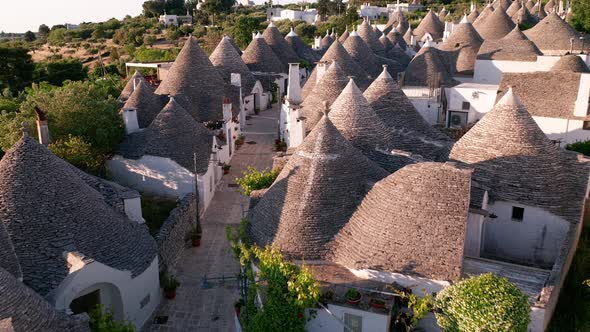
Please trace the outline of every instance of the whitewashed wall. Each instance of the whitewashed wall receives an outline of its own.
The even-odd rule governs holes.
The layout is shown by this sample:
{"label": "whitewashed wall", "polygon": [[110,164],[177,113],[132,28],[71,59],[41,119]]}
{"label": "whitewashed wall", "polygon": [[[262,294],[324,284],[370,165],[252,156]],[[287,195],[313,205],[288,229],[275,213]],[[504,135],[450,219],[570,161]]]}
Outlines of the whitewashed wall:
{"label": "whitewashed wall", "polygon": [[437,97],[435,96],[429,97],[429,89],[425,87],[420,87],[406,86],[402,88],[403,91],[417,110],[424,118],[426,121],[432,125],[436,124],[439,120],[439,109],[440,105],[437,101]]}
{"label": "whitewashed wall", "polygon": [[[389,318],[388,315],[380,314],[339,305],[332,304],[328,304],[328,310],[335,316],[333,316],[324,308],[317,309],[317,316],[313,319],[307,322],[305,327],[305,331],[310,332],[340,332],[345,331],[343,323],[344,319],[344,313],[354,314],[352,315],[362,316],[362,331],[379,332],[386,332],[388,327]],[[305,311],[308,318],[309,316],[309,308]]]}
{"label": "whitewashed wall", "polygon": [[549,139],[555,140],[559,140],[563,143],[561,145],[563,148],[567,144],[580,141],[590,140],[590,130],[583,130],[583,121],[579,120],[573,120],[556,118],[540,117],[534,116],[532,117]]}
{"label": "whitewashed wall", "polygon": [[[506,259],[523,264],[528,264],[552,266],[559,252],[570,226],[568,222],[559,217],[539,208],[519,204],[500,201],[496,201],[488,205],[488,211],[498,217],[493,219],[487,218],[484,224],[484,232],[483,255],[489,255]],[[524,221],[512,221],[512,206],[524,207]]]}
{"label": "whitewashed wall", "polygon": [[436,280],[420,277],[411,276],[403,274],[366,269],[360,270],[347,268],[357,277],[363,279],[373,280],[385,283],[391,283],[395,282],[406,288],[411,288],[414,294],[421,295],[424,289],[428,293],[438,292],[451,284],[447,281]]}
{"label": "whitewashed wall", "polygon": [[79,262],[70,269],[70,273],[61,283],[56,290],[51,301],[57,310],[68,310],[73,299],[99,289],[101,290],[101,300],[106,306],[114,305],[115,318],[131,321],[138,331],[149,318],[160,302],[160,295],[158,261],[157,256],[145,271],[134,278],[131,278],[131,272],[117,270],[96,261],[85,265]]}
{"label": "whitewashed wall", "polygon": [[458,111],[465,112],[462,108],[462,102],[470,102],[470,108],[468,112],[468,123],[474,122],[480,119],[493,108],[497,95],[498,85],[465,83],[446,89],[448,98],[448,111]]}

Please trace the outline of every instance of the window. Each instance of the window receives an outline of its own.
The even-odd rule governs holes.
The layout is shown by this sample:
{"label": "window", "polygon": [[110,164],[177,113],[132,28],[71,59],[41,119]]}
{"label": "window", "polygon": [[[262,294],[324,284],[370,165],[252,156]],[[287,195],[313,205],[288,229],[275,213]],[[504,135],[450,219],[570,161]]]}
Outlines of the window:
{"label": "window", "polygon": [[590,121],[584,121],[583,124],[583,130],[590,130]]}
{"label": "window", "polygon": [[462,110],[469,110],[470,108],[470,102],[462,102]]}
{"label": "window", "polygon": [[512,210],[512,220],[515,221],[521,222],[523,221],[524,213],[524,208],[520,207],[513,207]]}
{"label": "window", "polygon": [[362,332],[362,316],[360,316],[348,313],[344,313],[344,323],[347,328],[344,328],[344,332]]}

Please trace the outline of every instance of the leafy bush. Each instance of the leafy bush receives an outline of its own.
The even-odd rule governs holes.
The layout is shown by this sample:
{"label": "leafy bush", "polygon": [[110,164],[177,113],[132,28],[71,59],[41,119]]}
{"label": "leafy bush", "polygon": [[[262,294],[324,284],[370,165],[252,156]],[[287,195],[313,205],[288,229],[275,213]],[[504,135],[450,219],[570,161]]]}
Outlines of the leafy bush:
{"label": "leafy bush", "polygon": [[164,222],[166,221],[170,214],[170,213],[177,205],[176,201],[170,199],[154,197],[142,195],[141,200],[142,213],[148,227],[149,231],[152,236],[155,236],[159,231]]}
{"label": "leafy bush", "polygon": [[179,49],[173,49],[165,50],[154,48],[148,48],[143,47],[136,49],[134,54],[137,61],[142,62],[167,61],[173,61],[177,56],[179,52]]}
{"label": "leafy bush", "polygon": [[584,154],[584,155],[589,156],[590,156],[590,141],[579,141],[581,142],[577,142],[566,145],[566,149],[569,150]]}
{"label": "leafy bush", "polygon": [[506,279],[497,276],[491,273],[481,275],[463,280],[441,291],[437,296],[436,301],[437,311],[436,315],[439,326],[445,331],[487,331],[526,332],[530,321],[530,307],[526,295]]}
{"label": "leafy bush", "polygon": [[134,332],[135,330],[134,325],[129,322],[120,322],[115,320],[111,309],[105,309],[103,305],[98,305],[93,309],[89,312],[90,320],[90,330],[93,332]]}
{"label": "leafy bush", "polygon": [[100,155],[90,144],[81,137],[69,135],[68,138],[57,140],[49,144],[49,148],[53,153],[77,167],[92,173],[98,174],[105,160],[98,159],[96,155]]}
{"label": "leafy bush", "polygon": [[240,192],[242,195],[249,196],[253,190],[258,190],[268,188],[270,187],[278,175],[278,171],[274,170],[264,170],[260,171],[250,166],[248,166],[246,171],[243,172],[243,177],[234,179],[241,188]]}

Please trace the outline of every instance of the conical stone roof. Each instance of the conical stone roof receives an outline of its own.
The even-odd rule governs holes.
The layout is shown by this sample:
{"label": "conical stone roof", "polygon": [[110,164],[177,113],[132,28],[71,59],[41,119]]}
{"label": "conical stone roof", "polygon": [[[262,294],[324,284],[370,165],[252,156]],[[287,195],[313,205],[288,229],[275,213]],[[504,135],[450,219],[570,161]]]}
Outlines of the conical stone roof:
{"label": "conical stone roof", "polygon": [[393,136],[379,117],[371,107],[352,79],[334,102],[328,116],[342,135],[355,147],[360,150],[369,158],[388,171],[393,172],[407,164],[415,161],[407,154],[391,154],[394,145]]}
{"label": "conical stone roof", "polygon": [[300,60],[298,56],[285,40],[284,38],[276,26],[271,21],[267,28],[264,31],[262,35],[267,44],[273,51],[282,62],[285,67],[289,67],[289,63],[298,63]]}
{"label": "conical stone roof", "polygon": [[395,28],[401,24],[406,30],[409,25],[404,13],[398,8],[399,9],[395,10],[391,15],[390,13],[389,19],[384,28],[383,31],[384,34],[388,34],[391,30]]}
{"label": "conical stone roof", "polygon": [[135,90],[128,99],[122,109],[137,109],[137,119],[140,128],[147,128],[149,125],[157,115],[164,105],[163,96],[157,95],[154,92],[147,84],[140,81]]}
{"label": "conical stone roof", "polygon": [[431,86],[431,84],[438,85],[453,86],[457,84],[448,71],[439,50],[431,46],[430,42],[424,43],[424,45],[412,60],[405,71],[404,80],[404,85],[409,86]]}
{"label": "conical stone roof", "polygon": [[349,80],[337,62],[338,61],[333,61],[329,66],[317,85],[303,101],[301,113],[305,118],[305,126],[306,132],[310,132],[324,115],[325,107],[324,105],[330,107],[346,86]]}
{"label": "conical stone roof", "polygon": [[225,83],[220,73],[212,64],[208,57],[198,44],[196,38],[191,36],[185,43],[185,44],[168,73],[165,80],[157,88],[156,93],[162,95],[169,95],[177,97],[178,101],[189,113],[196,121],[203,122],[218,120],[223,117],[222,110],[222,104],[224,95],[218,91],[225,87]]}
{"label": "conical stone roof", "polygon": [[535,15],[539,21],[543,19],[547,16],[547,14],[543,8],[540,2],[541,1],[539,1]]}
{"label": "conical stone roof", "polygon": [[471,22],[472,24],[476,21],[480,14],[476,7],[474,8],[467,17],[470,23]]}
{"label": "conical stone roof", "polygon": [[360,37],[357,33],[353,31],[347,39],[343,45],[343,46],[352,59],[356,61],[358,65],[362,67],[367,73],[373,77],[377,77],[381,71],[383,62],[385,60],[380,60],[366,43]]}
{"label": "conical stone roof", "polygon": [[[11,240],[9,235],[3,223],[0,222],[0,270],[4,269],[10,273],[13,277],[18,278],[22,278],[22,271]],[[2,321],[2,317],[0,317],[0,321]],[[1,289],[1,282],[0,287]]]}
{"label": "conical stone roof", "polygon": [[441,22],[444,22],[445,19],[448,14],[448,12],[445,6],[443,6],[443,8],[439,11],[438,16],[439,20],[441,20]]}
{"label": "conical stone roof", "polygon": [[[554,12],[550,14],[531,29],[525,31],[524,34],[546,55],[562,55],[570,51],[571,46],[570,39],[574,38],[574,50],[579,51],[582,47],[581,42],[579,39],[579,33],[575,30],[569,24],[564,21]],[[588,49],[587,42],[584,48]]]}
{"label": "conical stone roof", "polygon": [[405,40],[405,37],[400,34],[397,30],[398,29],[394,28],[387,34],[387,38],[391,41],[392,45],[396,45],[397,44],[399,45],[401,49],[405,51],[409,42]]}
{"label": "conical stone roof", "polygon": [[378,36],[374,32],[372,28],[365,19],[358,27],[357,31],[358,35],[368,46],[375,54],[383,54],[384,51],[382,46],[378,40]]}
{"label": "conical stone roof", "polygon": [[477,54],[483,42],[483,39],[468,20],[465,16],[459,25],[454,25],[453,30],[448,39],[439,46],[439,50],[448,52],[449,56],[447,58],[452,72],[462,74],[472,74],[474,70],[474,67]]}
{"label": "conical stone roof", "polygon": [[545,4],[544,9],[546,13],[551,13],[556,7],[557,6],[555,1],[554,0],[550,0]]}
{"label": "conical stone roof", "polygon": [[[412,35],[413,36],[415,36],[412,28],[410,26],[403,36],[404,41],[405,41],[407,46],[410,46],[411,44]],[[393,43],[393,40],[392,41]]]}
{"label": "conical stone roof", "polygon": [[138,159],[145,155],[157,156],[164,158],[169,158],[193,173],[195,169],[194,157],[196,153],[197,173],[201,174],[207,171],[212,147],[212,136],[206,127],[192,119],[186,110],[172,98],[146,130],[129,135],[121,145],[118,152],[126,158]]}
{"label": "conical stone roof", "polygon": [[264,38],[258,37],[253,39],[244,51],[242,55],[242,59],[246,65],[247,65],[251,72],[274,73],[287,73],[287,68],[281,61],[266,42]]}
{"label": "conical stone roof", "polygon": [[323,49],[327,49],[331,46],[334,41],[334,39],[333,37],[329,35],[329,31],[326,31],[326,35],[321,39],[320,44],[321,48]]}
{"label": "conical stone roof", "polygon": [[[336,61],[347,76],[352,76],[359,85],[360,88],[364,90],[370,85],[369,75],[354,61],[339,41],[335,41],[326,52],[321,59],[320,62],[332,63],[332,61]],[[303,98],[306,98],[315,87],[316,84],[317,66],[310,75],[303,88],[302,93]]]}
{"label": "conical stone roof", "polygon": [[222,75],[227,84],[231,84],[231,73],[239,73],[241,77],[241,83],[244,90],[244,94],[249,94],[253,88],[256,80],[249,69],[231,43],[231,39],[227,36],[224,36],[211,54],[209,58],[215,68],[217,68]]}
{"label": "conical stone roof", "polygon": [[472,165],[475,169],[474,179],[479,183],[490,188],[490,199],[520,203],[545,209],[572,222],[578,223],[585,191],[580,196],[579,183],[587,184],[587,170],[581,182],[570,162],[569,153],[560,150],[554,143],[549,140],[524,107],[520,99],[510,88],[491,110],[455,144],[449,158]]}
{"label": "conical stone roof", "polygon": [[386,172],[367,159],[344,138],[327,117],[324,117],[293,154],[273,184],[249,213],[248,218],[250,225],[249,233],[258,245],[272,244],[278,247],[285,256],[292,259],[323,259],[327,253],[326,244],[331,241],[348,220],[362,198],[374,183],[386,176]]}
{"label": "conical stone roof", "polygon": [[514,0],[506,11],[506,13],[509,17],[513,17],[523,6],[522,7],[522,2],[519,0]]}
{"label": "conical stone roof", "polygon": [[500,8],[501,9],[504,11],[507,11],[511,5],[512,4],[512,0],[495,0],[492,4],[493,8],[496,10]]}
{"label": "conical stone roof", "polygon": [[513,22],[518,25],[519,24],[530,26],[531,26],[535,25],[538,21],[537,20],[534,16],[530,14],[529,9],[525,6],[523,6],[511,17]]}
{"label": "conical stone roof", "polygon": [[458,280],[462,277],[463,252],[468,215],[471,178],[471,171],[457,168],[448,164],[428,163],[409,165],[390,175],[376,184],[363,200],[347,224],[338,234],[330,247],[334,249],[330,259],[351,269],[368,269],[389,272],[438,280]]}
{"label": "conical stone roof", "polygon": [[394,149],[408,152],[414,155],[420,156],[427,160],[438,161],[446,161],[452,145],[452,141],[446,136],[428,124],[415,108],[408,98],[385,69],[381,74],[364,93],[368,103],[393,135],[392,145]]}
{"label": "conical stone roof", "polygon": [[515,26],[514,22],[508,16],[504,10],[495,10],[487,16],[481,24],[476,25],[477,31],[484,40],[491,39],[499,39],[503,37],[509,33]]}
{"label": "conical stone roof", "polygon": [[477,55],[477,59],[486,60],[497,60],[520,61],[536,61],[538,56],[542,55],[542,54],[532,41],[527,39],[525,35],[522,33],[517,25],[510,33],[501,39],[497,40],[486,40],[482,45]]}
{"label": "conical stone roof", "polygon": [[[9,235],[22,270],[23,282],[42,296],[46,296],[56,289],[70,272],[66,254],[71,253],[85,261],[94,260],[119,271],[130,271],[132,278],[140,275],[151,265],[157,254],[156,244],[143,225],[128,220],[125,216],[108,205],[103,196],[87,184],[73,171],[74,167],[56,156],[33,139],[25,135],[8,151],[0,162],[0,219]],[[0,304],[4,300],[4,296],[0,296]],[[32,318],[37,313],[31,313]]]}
{"label": "conical stone roof", "polygon": [[535,3],[531,0],[527,0],[525,4],[525,5],[529,11],[535,6]]}
{"label": "conical stone roof", "polygon": [[141,74],[139,71],[135,71],[133,75],[130,77],[120,95],[118,99],[121,103],[125,103],[129,97],[130,97],[138,83],[141,82],[147,84],[145,85],[151,88],[149,84]]}
{"label": "conical stone roof", "polygon": [[490,4],[488,4],[480,13],[475,21],[472,23],[477,30],[478,26],[484,23],[487,17],[488,17],[492,14],[494,10],[492,5]]}
{"label": "conical stone roof", "polygon": [[0,267],[0,330],[8,332],[60,332],[64,331],[79,332],[90,332],[88,321],[67,315],[63,312],[59,312],[43,298],[19,281],[12,275],[8,272]]}
{"label": "conical stone roof", "polygon": [[590,73],[590,70],[586,64],[579,56],[575,55],[566,55],[561,57],[561,58],[551,69],[551,71],[569,72],[586,73]]}
{"label": "conical stone roof", "polygon": [[298,57],[305,60],[311,64],[317,62],[320,58],[320,53],[315,51],[308,45],[291,29],[290,33],[285,37],[287,44],[294,50]]}
{"label": "conical stone roof", "polygon": [[340,43],[344,43],[347,38],[348,38],[349,34],[348,27],[347,27],[344,32],[338,39],[340,42]]}
{"label": "conical stone roof", "polygon": [[401,47],[399,47],[399,44],[397,44],[389,50],[386,54],[386,57],[399,63],[403,66],[404,70],[408,66],[411,61],[411,58],[403,51]]}
{"label": "conical stone roof", "polygon": [[444,29],[444,25],[434,13],[430,9],[418,26],[414,31],[414,35],[416,36],[417,40],[422,40],[422,39],[426,33],[430,34],[435,42],[441,40],[443,37]]}

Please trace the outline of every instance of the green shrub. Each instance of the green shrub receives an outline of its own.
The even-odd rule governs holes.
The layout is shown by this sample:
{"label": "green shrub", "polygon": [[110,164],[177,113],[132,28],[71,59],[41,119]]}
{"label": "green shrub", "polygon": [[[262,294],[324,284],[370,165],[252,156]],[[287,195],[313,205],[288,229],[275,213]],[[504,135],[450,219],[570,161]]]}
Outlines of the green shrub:
{"label": "green shrub", "polygon": [[482,275],[463,280],[443,290],[437,295],[436,302],[437,310],[436,315],[439,326],[445,331],[487,331],[526,332],[530,321],[530,307],[526,295],[506,279],[490,273]]}
{"label": "green shrub", "polygon": [[124,321],[125,322],[115,321],[113,314],[111,309],[105,309],[103,305],[98,305],[93,309],[89,312],[90,320],[90,330],[93,332],[134,332],[135,330],[134,326],[132,323]]}
{"label": "green shrub", "polygon": [[278,175],[278,170],[264,170],[260,171],[250,166],[248,166],[246,171],[243,172],[243,177],[234,179],[241,188],[240,192],[242,195],[249,196],[253,190],[258,190],[268,188],[270,187]]}
{"label": "green shrub", "polygon": [[589,156],[590,156],[590,141],[579,141],[581,142],[577,142],[566,145],[566,149],[569,150],[584,154],[584,155]]}
{"label": "green shrub", "polygon": [[104,160],[97,158],[100,154],[93,148],[91,144],[86,141],[82,137],[69,135],[68,138],[57,140],[49,144],[49,148],[54,154],[67,161],[73,165],[88,172],[95,174],[98,174],[104,162]]}
{"label": "green shrub", "polygon": [[148,227],[150,233],[153,237],[158,233],[161,227],[167,219],[173,209],[177,206],[177,202],[174,200],[163,198],[153,197],[145,195],[142,195],[141,200],[142,213]]}

